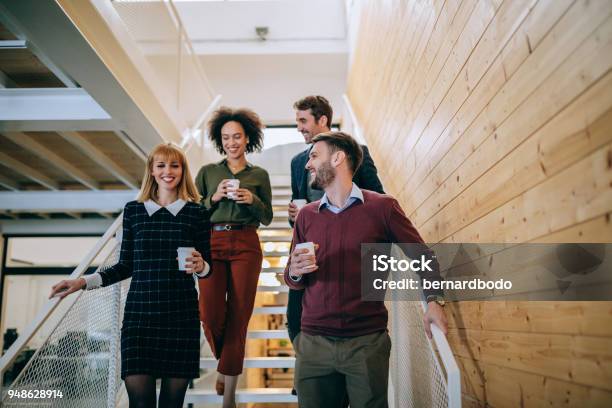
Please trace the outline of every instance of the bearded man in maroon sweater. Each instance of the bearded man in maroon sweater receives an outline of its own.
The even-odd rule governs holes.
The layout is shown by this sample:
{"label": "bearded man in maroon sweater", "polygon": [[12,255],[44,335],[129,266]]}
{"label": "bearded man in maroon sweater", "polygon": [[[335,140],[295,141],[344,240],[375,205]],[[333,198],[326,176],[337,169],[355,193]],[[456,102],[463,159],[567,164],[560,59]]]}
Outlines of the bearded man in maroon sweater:
{"label": "bearded man in maroon sweater", "polygon": [[[300,408],[344,407],[348,396],[351,407],[387,407],[388,377],[391,341],[387,331],[387,311],[382,301],[363,301],[361,295],[361,243],[423,243],[422,238],[407,218],[396,200],[390,196],[358,188],[351,180],[363,157],[361,147],[350,135],[340,132],[326,132],[315,137],[306,167],[311,173],[312,187],[326,192],[321,200],[310,203],[300,211],[295,224],[291,256],[285,272],[285,281],[292,289],[305,289],[303,300],[302,330],[294,340],[296,355],[295,382]],[[446,334],[447,324],[440,292],[427,291],[428,308],[424,318],[426,333],[431,337],[430,324],[434,323]],[[315,255],[308,254],[308,249],[295,249],[296,244],[312,242],[318,246]],[[431,281],[441,279],[436,267],[426,278]],[[338,382],[333,380],[339,374],[344,376],[344,389],[338,389]]]}

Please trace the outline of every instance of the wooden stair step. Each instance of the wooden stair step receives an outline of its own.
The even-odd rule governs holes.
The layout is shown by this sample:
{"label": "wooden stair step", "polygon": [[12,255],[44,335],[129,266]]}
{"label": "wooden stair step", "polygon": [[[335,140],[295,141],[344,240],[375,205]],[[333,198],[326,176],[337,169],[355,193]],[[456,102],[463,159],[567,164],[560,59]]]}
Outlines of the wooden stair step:
{"label": "wooden stair step", "polygon": [[261,307],[255,307],[253,313],[254,314],[286,314],[286,306],[265,306]]}
{"label": "wooden stair step", "polygon": [[[243,368],[295,368],[295,357],[249,357],[244,359]],[[200,368],[205,369],[203,368],[216,369],[219,362],[215,358],[212,357],[208,358],[200,358]]]}
{"label": "wooden stair step", "polygon": [[[245,389],[240,389],[236,390],[236,403],[297,403],[297,397],[291,394],[291,388],[249,388]],[[220,404],[223,400],[223,396],[217,395],[215,390],[208,390],[188,389],[185,397],[184,404],[197,404],[216,403]]]}
{"label": "wooden stair step", "polygon": [[289,339],[287,330],[251,330],[247,332],[247,338],[250,339]]}

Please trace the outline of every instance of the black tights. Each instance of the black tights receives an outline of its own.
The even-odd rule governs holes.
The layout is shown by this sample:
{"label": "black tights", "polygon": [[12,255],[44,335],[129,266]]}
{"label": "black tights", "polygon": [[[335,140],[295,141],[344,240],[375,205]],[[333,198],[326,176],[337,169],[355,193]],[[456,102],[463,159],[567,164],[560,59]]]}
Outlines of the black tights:
{"label": "black tights", "polygon": [[[149,375],[130,375],[125,378],[125,383],[129,398],[129,408],[150,408],[156,406],[156,378]],[[159,408],[182,408],[186,390],[190,380],[182,378],[163,378],[161,382],[161,388],[159,398]]]}

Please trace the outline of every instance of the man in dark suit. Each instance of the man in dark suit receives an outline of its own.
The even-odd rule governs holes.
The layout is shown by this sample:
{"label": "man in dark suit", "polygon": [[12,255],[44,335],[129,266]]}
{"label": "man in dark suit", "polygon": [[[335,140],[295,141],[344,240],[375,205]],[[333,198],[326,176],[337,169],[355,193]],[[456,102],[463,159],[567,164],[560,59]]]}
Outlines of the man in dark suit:
{"label": "man in dark suit", "polygon": [[[292,158],[291,166],[292,200],[304,199],[308,202],[319,200],[323,195],[324,191],[311,188],[310,183],[310,173],[305,168],[311,148],[312,139],[320,133],[329,132],[332,123],[333,111],[327,99],[321,96],[308,96],[294,103],[294,108],[296,112],[296,121],[298,130],[304,137],[305,143],[309,146],[303,151]],[[384,194],[383,188],[377,174],[377,170],[366,146],[362,146],[364,155],[363,162],[355,173],[353,180],[358,187]],[[301,323],[303,290],[290,290],[287,309],[287,324],[289,337],[292,341],[301,330]],[[292,201],[289,205],[289,221],[292,227],[299,210]]]}

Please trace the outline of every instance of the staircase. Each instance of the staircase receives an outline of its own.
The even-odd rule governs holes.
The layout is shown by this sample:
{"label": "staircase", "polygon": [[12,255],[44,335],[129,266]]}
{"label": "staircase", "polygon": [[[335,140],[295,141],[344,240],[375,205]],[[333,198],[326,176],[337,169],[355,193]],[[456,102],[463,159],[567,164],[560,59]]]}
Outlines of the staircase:
{"label": "staircase", "polygon": [[[236,394],[236,402],[256,407],[260,404],[277,404],[281,406],[293,407],[297,405],[297,397],[291,394],[291,388],[284,384],[285,388],[265,386],[264,372],[274,369],[282,373],[284,383],[292,382],[291,372],[284,372],[295,367],[295,357],[286,355],[278,356],[269,355],[271,342],[286,345],[287,350],[291,348],[287,332],[284,328],[288,287],[284,283],[282,275],[287,259],[292,230],[288,224],[287,205],[291,199],[290,180],[288,176],[271,177],[272,185],[274,218],[270,226],[262,226],[259,231],[264,257],[253,316],[247,334],[247,351],[243,371]],[[222,403],[222,396],[217,396],[214,389],[199,389],[188,389],[184,404],[192,404],[196,407]],[[200,361],[200,368],[216,372],[217,362],[213,357],[203,357]],[[269,325],[271,320],[275,322],[283,322],[282,327],[268,328],[260,328]],[[288,350],[277,354],[289,354]]]}
{"label": "staircase", "polygon": [[[10,399],[8,390],[17,390],[34,393],[34,390],[58,389],[66,396],[60,406],[71,408],[127,407],[127,396],[119,378],[120,326],[129,280],[96,290],[75,293],[61,302],[58,298],[48,300],[35,318],[0,359],[0,378],[20,357],[29,356],[29,360],[18,376],[0,389],[0,407],[40,406],[41,399]],[[262,268],[254,312],[250,322],[244,371],[238,383],[237,402],[249,408],[296,407],[297,397],[291,394],[295,361],[293,350],[283,326],[288,288],[278,276],[287,260],[291,232],[285,214],[289,196],[286,182],[276,180],[273,185],[276,228],[260,229],[260,236],[266,257]],[[390,372],[390,406],[461,406],[461,380],[458,367],[448,343],[440,330],[433,325],[433,343],[425,335],[421,325],[426,302],[397,302],[389,302],[389,327],[393,345]],[[185,406],[219,406],[223,399],[213,392],[217,361],[205,352],[201,355],[200,366],[204,374],[186,396]],[[72,279],[82,276],[108,244],[110,252],[97,269],[101,270],[117,263],[119,255],[119,243],[112,237],[122,228],[119,216],[71,274]],[[428,390],[416,394],[413,390]]]}

